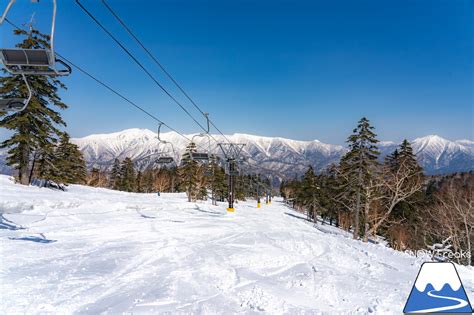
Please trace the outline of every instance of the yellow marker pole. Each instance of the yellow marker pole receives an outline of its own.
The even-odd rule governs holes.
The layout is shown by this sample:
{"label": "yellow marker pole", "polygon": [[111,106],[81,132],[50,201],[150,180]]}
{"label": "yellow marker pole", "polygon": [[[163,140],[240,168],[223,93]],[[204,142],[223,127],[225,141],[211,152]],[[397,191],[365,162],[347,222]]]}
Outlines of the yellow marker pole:
{"label": "yellow marker pole", "polygon": [[257,208],[261,208],[261,206],[260,202],[257,202]]}
{"label": "yellow marker pole", "polygon": [[227,212],[234,212],[234,208],[227,208]]}

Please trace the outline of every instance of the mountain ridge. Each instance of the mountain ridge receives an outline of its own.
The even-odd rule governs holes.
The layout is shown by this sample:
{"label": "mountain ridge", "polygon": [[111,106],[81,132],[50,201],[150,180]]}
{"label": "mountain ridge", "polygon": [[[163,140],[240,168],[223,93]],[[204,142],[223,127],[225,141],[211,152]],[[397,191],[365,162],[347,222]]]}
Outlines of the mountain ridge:
{"label": "mountain ridge", "polygon": [[[233,142],[247,144],[242,151],[251,165],[273,171],[278,177],[291,177],[302,173],[310,163],[316,170],[320,171],[332,163],[337,163],[347,149],[341,145],[329,144],[316,140],[294,140],[289,138],[261,136],[242,133],[235,133],[230,135],[211,135],[218,141],[224,142],[228,139]],[[84,153],[89,164],[102,165],[105,159],[109,165],[115,158],[131,157],[139,166],[144,167],[148,162],[143,160],[145,156],[152,154],[156,151],[158,144],[156,132],[146,129],[133,128],[117,132],[71,139]],[[437,174],[474,170],[474,141],[465,139],[451,141],[436,135],[429,135],[411,140],[414,151],[427,174]],[[189,141],[175,132],[172,131],[160,134],[162,139],[174,143],[176,151],[175,158],[179,159]],[[382,158],[393,151],[400,144],[392,141],[379,141],[379,148]],[[185,135],[191,140],[194,135],[197,145],[206,148],[208,140],[195,134]],[[210,151],[216,153],[220,152],[215,142],[211,141]],[[169,146],[165,151],[171,153]]]}
{"label": "mountain ridge", "polygon": [[[325,143],[318,140],[296,140],[280,137],[271,137],[254,135],[242,133],[235,133],[231,135],[212,135],[218,142],[227,142],[226,138],[235,143],[246,143],[243,152],[248,161],[243,170],[252,171],[259,169],[280,179],[289,178],[302,174],[310,164],[319,172],[331,164],[336,163],[347,150],[344,146]],[[165,132],[160,135],[161,139],[173,143],[175,153],[170,146],[158,145],[157,133],[148,129],[133,128],[110,133],[94,134],[79,138],[72,138],[71,141],[79,146],[89,167],[109,168],[115,158],[122,159],[130,156],[139,168],[145,168],[153,163],[159,151],[167,152],[179,160],[189,141],[174,131]],[[442,174],[474,170],[474,141],[465,139],[451,141],[435,134],[414,139],[411,143],[420,164],[428,175]],[[206,137],[200,137],[196,134],[187,134],[188,139],[194,138],[201,150],[209,150],[214,153],[220,153],[220,149],[213,140],[209,141]],[[393,152],[399,144],[393,141],[380,141],[378,145],[381,153],[381,158]],[[5,163],[6,149],[0,152],[0,172],[7,173]]]}

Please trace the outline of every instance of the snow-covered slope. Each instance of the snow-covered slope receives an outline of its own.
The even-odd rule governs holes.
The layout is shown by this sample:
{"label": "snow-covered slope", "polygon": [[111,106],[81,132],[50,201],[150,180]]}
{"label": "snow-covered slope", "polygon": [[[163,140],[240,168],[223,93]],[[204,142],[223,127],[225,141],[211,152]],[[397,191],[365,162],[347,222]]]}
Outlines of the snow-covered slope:
{"label": "snow-covered slope", "polygon": [[[223,314],[264,312],[270,314],[292,313],[359,314],[400,314],[423,259],[389,249],[383,246],[355,241],[336,228],[310,224],[299,214],[287,208],[277,200],[270,205],[257,210],[254,202],[242,202],[236,205],[236,213],[227,214],[223,203],[215,207],[206,202],[188,203],[183,195],[134,194],[73,185],[65,192],[15,185],[5,176],[0,176],[0,314],[77,313],[83,314],[215,313]],[[459,266],[458,270],[470,298],[474,300],[474,269]]]}
{"label": "snow-covered slope", "polygon": [[[345,151],[344,147],[337,145],[326,144],[317,140],[311,141],[299,141],[282,138],[265,137],[243,134],[236,134],[226,136],[231,141],[245,144],[244,153],[250,163],[280,177],[292,177],[296,174],[301,174],[309,164],[320,170],[338,161]],[[157,148],[156,134],[150,130],[142,129],[129,129],[117,133],[94,135],[82,138],[72,139],[79,146],[84,153],[89,165],[100,166],[107,166],[117,157],[121,159],[127,156],[131,157],[141,166],[145,166],[153,160],[152,154]],[[413,140],[412,144],[420,162],[427,174],[451,173],[458,171],[468,171],[474,169],[474,142],[468,140],[450,141],[437,136],[428,136]],[[177,158],[184,150],[188,142],[181,136],[173,132],[163,133],[162,138],[174,144]],[[383,156],[392,153],[398,144],[390,141],[383,141],[379,145]],[[203,147],[208,147],[208,138],[196,137],[196,142]],[[213,140],[210,149],[215,152],[220,152]],[[222,136],[214,135],[217,140],[225,142]],[[170,146],[164,149],[170,150]],[[187,137],[192,138],[193,134]]]}

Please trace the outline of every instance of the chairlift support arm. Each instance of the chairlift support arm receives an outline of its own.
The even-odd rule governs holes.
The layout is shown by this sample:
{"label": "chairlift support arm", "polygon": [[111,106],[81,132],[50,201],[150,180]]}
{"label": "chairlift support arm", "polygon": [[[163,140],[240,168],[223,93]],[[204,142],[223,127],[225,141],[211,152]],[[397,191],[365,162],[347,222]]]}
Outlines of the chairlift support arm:
{"label": "chairlift support arm", "polygon": [[[170,142],[165,140],[161,139],[160,135],[161,133],[161,128],[164,123],[159,121],[157,133],[158,145],[158,154],[160,154],[159,149],[160,144],[166,145],[170,145],[171,147],[173,156],[171,157],[165,157],[168,158],[172,158],[173,162],[177,163],[175,160],[176,152],[173,143]],[[165,158],[163,156],[159,158]]]}
{"label": "chairlift support arm", "polygon": [[0,18],[0,26],[3,23],[6,18],[6,17],[8,13],[15,1],[16,0],[10,0],[7,6],[4,11],[4,12]]}
{"label": "chairlift support arm", "polygon": [[19,112],[24,110],[28,105],[33,95],[33,92],[29,83],[25,75],[23,74],[22,73],[22,77],[25,84],[27,88],[28,94],[29,95],[25,98],[14,98],[0,99],[0,111],[13,112]]}
{"label": "chairlift support arm", "polygon": [[28,91],[28,96],[24,103],[24,106],[18,111],[22,111],[26,108],[30,101],[32,97],[33,93],[29,83],[25,75],[23,74],[22,73],[22,77],[27,87]]}
{"label": "chairlift support arm", "polygon": [[[52,23],[50,37],[50,46],[51,54],[54,58],[55,54],[54,53],[54,41],[55,27],[57,8],[57,0],[53,0],[53,8]],[[10,0],[0,19],[0,25],[3,23],[6,18],[9,11],[13,5],[15,1],[16,0]],[[32,2],[39,2],[39,0],[32,0]]]}

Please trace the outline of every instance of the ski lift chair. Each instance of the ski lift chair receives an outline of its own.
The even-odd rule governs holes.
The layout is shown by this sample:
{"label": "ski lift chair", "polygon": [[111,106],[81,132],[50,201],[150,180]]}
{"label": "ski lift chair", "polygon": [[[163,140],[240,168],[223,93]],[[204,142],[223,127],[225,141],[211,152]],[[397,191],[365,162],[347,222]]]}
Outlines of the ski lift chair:
{"label": "ski lift chair", "polygon": [[[70,66],[61,60],[55,58],[54,51],[47,49],[22,49],[18,48],[12,49],[6,49],[2,48],[0,51],[0,60],[7,71],[14,75],[19,75],[23,74],[28,75],[59,76],[66,76],[70,74],[72,70]],[[65,67],[63,69],[59,70],[55,67],[58,63]]]}
{"label": "ski lift chair", "polygon": [[195,161],[209,163],[210,157],[210,138],[208,134],[209,133],[202,133],[193,136],[191,141],[196,144],[195,139],[197,137],[207,137],[209,142],[208,147],[209,145],[207,152],[202,151],[200,152],[191,152],[191,159]]}
{"label": "ski lift chair", "polygon": [[205,161],[205,162],[209,161],[209,154],[206,152],[192,152],[191,155],[192,159],[196,161]]}
{"label": "ski lift chair", "polygon": [[214,174],[214,170],[212,165],[211,162],[218,164],[219,160],[219,157],[214,154],[211,154],[209,158],[209,161],[208,166],[205,171],[204,174],[204,176],[209,177],[213,175]]}
{"label": "ski lift chair", "polygon": [[240,172],[236,170],[232,171],[229,171],[229,175],[234,176],[239,176],[240,174]]}
{"label": "ski lift chair", "polygon": [[210,128],[209,113],[204,113],[207,123],[207,129],[208,130],[203,133],[197,134],[193,136],[191,142],[196,144],[195,139],[197,137],[207,137],[208,139],[208,148],[207,152],[191,152],[191,159],[196,161],[209,163],[210,157],[211,144],[211,140],[209,134]]}
{"label": "ski lift chair", "polygon": [[32,97],[32,91],[30,86],[24,74],[22,74],[22,77],[26,85],[28,90],[28,94],[27,98],[11,98],[1,99],[0,97],[0,113],[1,111],[8,112],[17,112],[21,111],[25,109],[29,103]]}
{"label": "ski lift chair", "polygon": [[[53,0],[53,11],[50,38],[50,48],[48,49],[43,48],[31,49],[14,48],[8,49],[4,48],[0,48],[0,60],[7,71],[14,75],[34,75],[57,76],[65,76],[70,74],[72,70],[70,66],[61,60],[57,59],[54,49],[54,43],[55,23],[57,7],[57,0]],[[11,0],[0,19],[0,26],[6,18],[7,14],[15,0]],[[59,70],[56,66],[57,64],[61,64],[64,68]],[[34,2],[40,2],[36,0]]]}
{"label": "ski lift chair", "polygon": [[[32,96],[32,92],[25,75],[61,76],[65,76],[71,74],[71,67],[64,62],[55,58],[54,47],[54,36],[56,12],[56,0],[53,0],[53,9],[52,24],[50,44],[50,49],[31,49],[11,48],[13,49],[0,48],[0,61],[8,72],[14,75],[22,75],[28,90],[29,96],[25,99],[16,98],[4,99],[0,99],[0,111],[21,111],[26,108]],[[10,0],[9,4],[0,18],[0,26],[6,18],[8,12],[12,6],[15,0]],[[64,68],[59,70],[55,66],[60,63]]]}
{"label": "ski lift chair", "polygon": [[[161,127],[164,123],[159,123],[157,135],[158,143],[158,147],[157,149],[159,156],[155,162],[160,165],[171,164],[173,163],[176,164],[176,162],[174,158],[176,152],[172,143],[161,139],[160,136]],[[171,146],[171,149],[173,153],[173,156],[170,155],[165,153],[164,152],[160,153],[160,144],[163,144],[164,146],[169,145]]]}
{"label": "ski lift chair", "polygon": [[174,161],[173,157],[167,156],[160,156],[156,161],[157,164],[169,164],[174,162]]}

